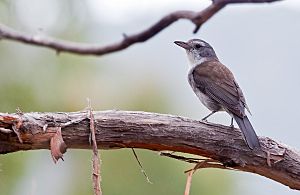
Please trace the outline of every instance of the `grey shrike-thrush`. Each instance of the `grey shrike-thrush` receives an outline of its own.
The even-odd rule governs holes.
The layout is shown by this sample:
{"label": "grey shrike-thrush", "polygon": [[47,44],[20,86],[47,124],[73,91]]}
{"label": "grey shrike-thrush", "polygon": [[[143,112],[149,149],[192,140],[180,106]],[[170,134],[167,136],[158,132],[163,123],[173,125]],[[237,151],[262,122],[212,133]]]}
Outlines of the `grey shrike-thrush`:
{"label": "grey shrike-thrush", "polygon": [[241,131],[246,142],[250,149],[259,148],[260,146],[258,138],[245,112],[245,107],[250,112],[241,89],[235,79],[231,71],[219,61],[213,48],[205,41],[198,39],[192,39],[187,42],[179,41],[175,41],[174,43],[185,49],[191,66],[188,75],[188,80],[193,90],[202,103],[212,112],[201,120],[205,120],[210,116],[216,112],[221,111],[225,111],[232,116],[231,125],[233,127],[233,118],[235,119]]}

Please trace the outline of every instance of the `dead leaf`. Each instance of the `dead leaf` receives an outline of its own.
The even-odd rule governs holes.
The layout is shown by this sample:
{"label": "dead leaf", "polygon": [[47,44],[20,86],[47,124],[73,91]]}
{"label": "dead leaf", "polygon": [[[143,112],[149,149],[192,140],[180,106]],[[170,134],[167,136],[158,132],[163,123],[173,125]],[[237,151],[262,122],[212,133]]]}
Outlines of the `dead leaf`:
{"label": "dead leaf", "polygon": [[54,136],[51,138],[50,143],[51,156],[52,156],[54,163],[55,163],[60,159],[64,160],[63,159],[63,155],[67,150],[67,146],[64,141],[62,137],[61,131],[61,127],[57,127],[57,130]]}

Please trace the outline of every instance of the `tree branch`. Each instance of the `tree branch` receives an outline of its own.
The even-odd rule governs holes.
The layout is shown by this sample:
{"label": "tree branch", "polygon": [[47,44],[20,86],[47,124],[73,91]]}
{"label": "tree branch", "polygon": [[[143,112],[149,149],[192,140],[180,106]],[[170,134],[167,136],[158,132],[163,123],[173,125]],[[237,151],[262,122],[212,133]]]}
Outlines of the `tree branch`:
{"label": "tree branch", "polygon": [[[94,116],[96,132],[96,140],[99,148],[106,149],[131,148],[140,148],[161,151],[167,150],[188,153],[197,155],[212,159],[213,164],[208,164],[205,166],[220,168],[221,165],[237,170],[259,174],[288,186],[293,189],[300,190],[300,153],[283,144],[281,144],[267,137],[260,137],[260,142],[263,150],[249,150],[244,141],[239,130],[224,126],[209,123],[205,123],[181,117],[154,113],[122,111],[100,111],[94,112]],[[89,133],[90,135],[89,124],[90,121],[87,116],[87,112],[74,112],[72,113],[26,113],[10,114],[0,113],[0,127],[4,131],[0,131],[0,154],[2,154],[24,150],[49,149],[49,141],[56,132],[58,126],[62,128],[62,137],[69,148],[74,148],[89,149]]]}
{"label": "tree branch", "polygon": [[104,46],[92,45],[60,40],[52,38],[42,37],[38,35],[34,36],[19,32],[4,25],[0,23],[0,38],[24,43],[48,48],[53,49],[57,52],[65,52],[83,55],[102,55],[122,50],[127,48],[135,43],[144,42],[151,38],[170,25],[180,19],[185,19],[189,20],[195,24],[195,28],[194,33],[198,31],[202,24],[203,24],[210,18],[226,5],[236,3],[268,3],[277,1],[281,0],[213,0],[212,4],[202,11],[198,12],[188,11],[177,11],[169,14],[162,18],[157,22],[148,28],[138,33],[132,35],[128,35],[124,34],[123,40],[117,42],[109,45]]}

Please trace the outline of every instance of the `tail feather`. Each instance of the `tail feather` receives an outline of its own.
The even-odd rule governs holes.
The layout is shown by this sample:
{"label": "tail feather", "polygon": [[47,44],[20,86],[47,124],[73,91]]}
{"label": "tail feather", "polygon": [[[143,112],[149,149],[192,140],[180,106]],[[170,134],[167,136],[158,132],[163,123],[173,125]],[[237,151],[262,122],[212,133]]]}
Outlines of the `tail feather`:
{"label": "tail feather", "polygon": [[254,129],[251,124],[247,116],[246,116],[243,118],[242,118],[238,116],[233,114],[233,116],[239,127],[241,131],[246,142],[250,149],[259,148],[260,146],[259,141]]}

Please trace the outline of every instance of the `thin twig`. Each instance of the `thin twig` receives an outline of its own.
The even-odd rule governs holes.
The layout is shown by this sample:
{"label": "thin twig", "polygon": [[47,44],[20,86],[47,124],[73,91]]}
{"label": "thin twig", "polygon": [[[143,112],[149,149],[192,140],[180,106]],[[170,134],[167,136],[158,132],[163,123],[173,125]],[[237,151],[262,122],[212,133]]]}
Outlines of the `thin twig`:
{"label": "thin twig", "polygon": [[150,180],[141,163],[139,160],[139,159],[134,149],[132,148],[131,148],[136,160],[137,160],[138,163],[141,169],[141,171],[145,177],[148,183],[153,184]]}
{"label": "thin twig", "polygon": [[189,195],[192,181],[192,175],[193,177],[194,170],[190,170],[192,171],[188,172],[187,180],[185,190],[184,195]]}
{"label": "thin twig", "polygon": [[178,160],[190,163],[198,163],[203,160],[205,160],[208,158],[194,158],[182,156],[173,154],[173,153],[164,152],[160,152],[160,156],[163,156],[176,159],[177,160]]}
{"label": "thin twig", "polygon": [[193,169],[191,169],[187,171],[184,172],[187,173],[188,173],[186,185],[185,191],[184,195],[189,195],[191,185],[192,181],[192,177],[193,175],[198,169],[205,168],[204,164],[205,166],[205,164],[209,164],[210,160],[211,159],[207,159],[205,160],[204,160],[196,164]]}
{"label": "thin twig", "polygon": [[[171,158],[182,161],[190,163],[193,163],[199,166],[199,164],[201,164],[201,168],[217,168],[224,169],[237,170],[231,167],[227,167],[225,166],[220,162],[216,160],[208,158],[193,158],[177,155],[176,155],[169,153],[165,152],[161,152],[160,155],[163,156]],[[197,166],[192,169],[190,169],[184,172],[185,173],[187,173],[193,170],[195,171],[197,168]]]}
{"label": "thin twig", "polygon": [[93,171],[92,176],[94,192],[95,195],[102,195],[102,193],[100,185],[101,180],[100,169],[100,156],[98,153],[96,138],[95,133],[95,128],[93,111],[91,106],[91,102],[88,98],[88,108],[90,120],[90,130],[92,142],[93,154],[92,161]]}
{"label": "thin twig", "polygon": [[173,23],[180,19],[186,19],[190,21],[195,24],[195,28],[193,33],[197,33],[202,24],[203,24],[220,10],[227,4],[240,3],[262,3],[279,1],[281,0],[214,0],[212,4],[205,9],[201,11],[197,12],[191,11],[176,11],[165,16],[158,21],[154,24],[146,29],[136,34],[128,35],[124,33],[122,40],[105,46],[77,43],[73,42],[60,40],[48,37],[41,36],[37,35],[29,35],[22,32],[17,31],[6,26],[0,23],[0,39],[5,39],[48,48],[53,49],[58,53],[62,52],[66,52],[75,54],[86,55],[102,55],[110,53],[119,51],[127,48],[133,44],[146,41],[160,32]]}

